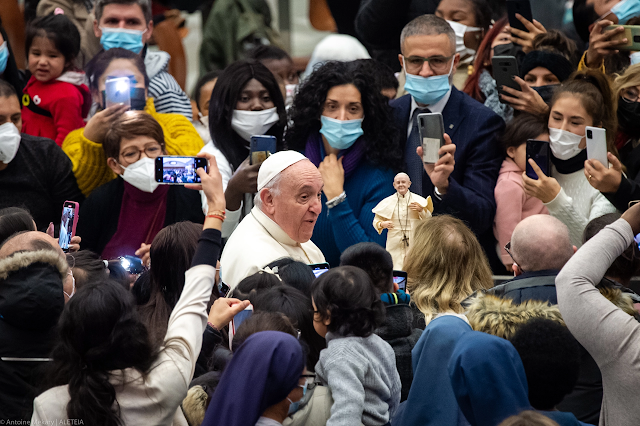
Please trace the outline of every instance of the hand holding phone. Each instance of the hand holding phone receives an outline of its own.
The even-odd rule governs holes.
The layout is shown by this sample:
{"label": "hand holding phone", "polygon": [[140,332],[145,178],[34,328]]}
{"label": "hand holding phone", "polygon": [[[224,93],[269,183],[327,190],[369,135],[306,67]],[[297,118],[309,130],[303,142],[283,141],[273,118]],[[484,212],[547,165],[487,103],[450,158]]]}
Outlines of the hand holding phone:
{"label": "hand holding phone", "polygon": [[79,207],[79,203],[72,201],[64,201],[63,207],[58,242],[63,251],[67,252],[71,243],[71,239],[75,234],[78,217]]}
{"label": "hand holding phone", "polygon": [[[510,95],[503,90],[503,85],[517,91],[521,91],[521,87],[514,79],[515,77],[519,77],[518,65],[515,57],[511,56],[494,56],[492,59],[492,65],[493,75],[496,82],[497,88],[500,95],[505,94]],[[500,103],[506,103],[501,97],[500,99]]]}
{"label": "hand holding phone", "polygon": [[406,291],[407,279],[407,272],[403,271],[394,270],[393,273],[393,279],[394,283],[398,285],[398,289],[401,290]]}
{"label": "hand holding phone", "polygon": [[516,17],[516,14],[520,14],[522,17],[531,22],[533,21],[533,17],[529,0],[507,0],[506,3],[507,7],[508,17],[509,26],[518,30],[526,32],[528,31],[524,24]]}

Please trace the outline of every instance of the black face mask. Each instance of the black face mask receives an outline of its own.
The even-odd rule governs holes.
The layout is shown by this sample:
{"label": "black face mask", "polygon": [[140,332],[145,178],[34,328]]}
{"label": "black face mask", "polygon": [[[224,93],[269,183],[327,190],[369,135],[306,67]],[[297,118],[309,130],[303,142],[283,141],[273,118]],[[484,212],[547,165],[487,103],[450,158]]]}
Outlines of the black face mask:
{"label": "black face mask", "polygon": [[[145,89],[139,88],[130,88],[130,96],[131,110],[144,110],[146,103]],[[106,94],[104,90],[102,92],[102,107],[104,110],[106,103]]]}
{"label": "black face mask", "polygon": [[515,45],[514,43],[504,44],[498,45],[493,48],[494,56],[509,56],[518,57],[522,49],[519,45]]}
{"label": "black face mask", "polygon": [[547,85],[535,87],[530,87],[534,90],[541,96],[545,103],[550,104],[556,87],[560,86],[559,84],[555,84],[553,85]]}
{"label": "black face mask", "polygon": [[640,102],[628,102],[619,97],[617,115],[621,129],[629,136],[636,138],[640,137]]}

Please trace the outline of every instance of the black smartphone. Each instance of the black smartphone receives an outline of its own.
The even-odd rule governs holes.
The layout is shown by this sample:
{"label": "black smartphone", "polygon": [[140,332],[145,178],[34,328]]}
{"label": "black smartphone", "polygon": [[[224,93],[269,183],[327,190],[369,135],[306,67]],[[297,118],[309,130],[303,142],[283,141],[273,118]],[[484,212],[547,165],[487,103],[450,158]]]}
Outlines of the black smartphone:
{"label": "black smartphone", "polygon": [[265,161],[268,156],[276,152],[276,144],[277,140],[275,136],[265,135],[255,135],[250,138],[250,165],[260,164]]}
{"label": "black smartphone", "polygon": [[71,239],[75,235],[79,209],[79,203],[72,201],[65,201],[63,205],[58,243],[64,252],[68,251]]}
{"label": "black smartphone", "polygon": [[[494,56],[492,59],[492,66],[493,76],[495,80],[499,94],[503,94],[510,95],[502,90],[503,85],[518,91],[521,91],[520,85],[514,80],[514,77],[519,75],[517,60],[514,56]],[[500,102],[505,103],[502,99],[500,99]]]}
{"label": "black smartphone", "polygon": [[155,159],[155,181],[162,184],[173,184],[177,185],[192,184],[197,184],[201,183],[200,177],[197,175],[196,170],[201,167],[208,173],[208,163],[207,159],[203,157],[181,156],[162,156]]}
{"label": "black smartphone", "polygon": [[531,22],[533,21],[533,17],[531,9],[531,5],[529,0],[506,0],[507,8],[509,25],[513,28],[518,29],[522,31],[529,32],[521,21],[516,18],[516,13],[520,15]]}
{"label": "black smartphone", "polygon": [[527,160],[533,159],[545,175],[549,177],[550,167],[550,145],[548,141],[544,141],[529,139],[526,143],[526,175],[532,179],[536,180],[539,178]]}
{"label": "black smartphone", "polygon": [[437,162],[439,158],[438,150],[444,145],[444,127],[442,114],[438,113],[422,113],[418,115],[419,131],[422,139],[423,159],[424,163],[432,164]]}
{"label": "black smartphone", "polygon": [[320,263],[316,264],[309,264],[308,266],[310,267],[314,274],[316,278],[318,277],[329,270],[330,266],[328,263]]}
{"label": "black smartphone", "polygon": [[400,291],[401,290],[406,291],[407,279],[407,273],[403,271],[394,270],[393,273],[393,280],[398,286]]}

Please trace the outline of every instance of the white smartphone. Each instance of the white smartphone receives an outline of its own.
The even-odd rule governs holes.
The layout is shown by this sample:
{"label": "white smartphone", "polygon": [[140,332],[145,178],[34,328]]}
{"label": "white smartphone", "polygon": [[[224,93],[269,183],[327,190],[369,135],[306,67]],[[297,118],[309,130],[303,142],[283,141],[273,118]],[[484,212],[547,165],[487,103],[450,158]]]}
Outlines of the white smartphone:
{"label": "white smartphone", "polygon": [[586,126],[586,146],[588,159],[598,160],[604,167],[608,168],[609,166],[607,154],[606,130],[602,128]]}

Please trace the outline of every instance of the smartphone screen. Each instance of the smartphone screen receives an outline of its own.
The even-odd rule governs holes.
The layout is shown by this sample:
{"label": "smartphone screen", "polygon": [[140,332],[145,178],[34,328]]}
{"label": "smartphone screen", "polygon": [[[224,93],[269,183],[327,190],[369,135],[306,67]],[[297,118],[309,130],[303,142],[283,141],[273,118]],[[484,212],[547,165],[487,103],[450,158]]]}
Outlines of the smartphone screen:
{"label": "smartphone screen", "polygon": [[312,270],[316,278],[318,277],[329,270],[330,266],[328,263],[320,263],[318,264],[312,264],[308,265]]}
{"label": "smartphone screen", "polygon": [[77,219],[78,207],[78,203],[70,201],[65,201],[62,212],[58,244],[66,252],[69,248],[71,238],[75,235],[75,231]]}
{"label": "smartphone screen", "polygon": [[265,161],[268,156],[276,152],[276,144],[277,140],[274,136],[266,135],[258,135],[250,137],[250,164],[254,165],[256,164],[260,164]]}
{"label": "smartphone screen", "polygon": [[406,291],[407,279],[407,273],[403,271],[399,271],[395,270],[393,272],[393,279],[394,283],[398,285],[400,291],[401,290]]}
{"label": "smartphone screen", "polygon": [[526,143],[526,157],[527,161],[526,166],[526,175],[532,179],[536,180],[539,178],[527,160],[533,159],[545,175],[549,176],[550,162],[550,146],[548,141],[542,141],[529,139]]}
{"label": "smartphone screen", "polygon": [[248,307],[234,316],[229,324],[229,347],[232,347],[233,336],[235,336],[237,330],[243,322],[253,314],[253,306],[249,305]]}
{"label": "smartphone screen", "polygon": [[204,168],[205,172],[209,171],[207,159],[202,157],[172,156],[162,156],[155,159],[155,170],[156,182],[164,184],[174,184],[178,185],[191,184],[198,184],[202,182],[196,171],[199,168]]}
{"label": "smartphone screen", "polygon": [[130,100],[131,86],[130,81],[128,77],[121,77],[119,78],[115,78],[107,79],[105,83],[104,101],[105,105],[105,108],[115,105],[124,105],[131,106],[131,98]]}

